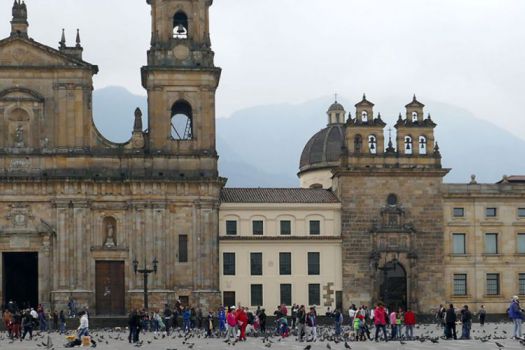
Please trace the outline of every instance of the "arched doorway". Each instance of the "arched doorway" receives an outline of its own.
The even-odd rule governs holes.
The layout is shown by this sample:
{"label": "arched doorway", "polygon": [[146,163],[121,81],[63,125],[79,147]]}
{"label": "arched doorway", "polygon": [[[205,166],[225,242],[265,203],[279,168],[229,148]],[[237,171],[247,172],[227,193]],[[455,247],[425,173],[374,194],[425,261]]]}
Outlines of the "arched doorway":
{"label": "arched doorway", "polygon": [[380,278],[380,299],[382,299],[389,311],[396,310],[401,307],[406,311],[407,303],[407,276],[405,268],[397,261],[392,261],[385,264],[383,268],[381,268],[382,272],[382,276]]}

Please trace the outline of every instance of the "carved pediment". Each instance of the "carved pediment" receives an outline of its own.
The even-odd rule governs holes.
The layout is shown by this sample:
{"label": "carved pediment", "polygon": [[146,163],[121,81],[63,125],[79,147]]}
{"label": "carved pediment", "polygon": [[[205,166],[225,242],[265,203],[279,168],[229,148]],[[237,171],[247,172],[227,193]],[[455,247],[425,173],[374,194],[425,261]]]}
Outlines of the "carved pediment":
{"label": "carved pediment", "polygon": [[6,101],[6,102],[10,101],[19,102],[23,101],[36,102],[44,102],[44,97],[37,93],[31,90],[25,88],[15,87],[11,88],[1,91],[0,92],[0,101]]}
{"label": "carved pediment", "polygon": [[59,66],[70,67],[82,67],[94,69],[96,71],[97,67],[81,60],[67,55],[50,47],[40,44],[32,40],[16,37],[18,38],[10,38],[0,41],[0,66],[15,66],[19,67],[24,66],[47,67],[45,66],[55,67]]}

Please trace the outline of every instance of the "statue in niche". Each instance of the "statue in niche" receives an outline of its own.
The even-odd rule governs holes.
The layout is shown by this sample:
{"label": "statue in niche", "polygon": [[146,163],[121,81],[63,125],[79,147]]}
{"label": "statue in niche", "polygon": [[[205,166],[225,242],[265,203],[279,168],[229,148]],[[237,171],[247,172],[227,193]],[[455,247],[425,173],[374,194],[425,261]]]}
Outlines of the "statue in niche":
{"label": "statue in niche", "polygon": [[24,130],[22,125],[18,125],[15,131],[15,141],[16,147],[24,147]]}
{"label": "statue in niche", "polygon": [[116,246],[115,239],[115,228],[113,224],[114,223],[108,222],[106,226],[106,239],[104,245],[107,248],[111,248]]}

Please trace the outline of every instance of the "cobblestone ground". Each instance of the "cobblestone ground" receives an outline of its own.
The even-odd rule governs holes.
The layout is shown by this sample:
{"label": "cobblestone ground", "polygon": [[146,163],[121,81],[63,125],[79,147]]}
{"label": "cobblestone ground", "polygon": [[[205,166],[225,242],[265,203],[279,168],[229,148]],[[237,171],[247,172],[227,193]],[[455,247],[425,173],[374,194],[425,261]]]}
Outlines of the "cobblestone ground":
{"label": "cobblestone ground", "polygon": [[[298,343],[293,336],[279,341],[279,337],[271,337],[269,342],[259,338],[248,338],[248,342],[241,342],[231,345],[224,343],[223,339],[205,339],[198,333],[186,340],[176,332],[168,337],[156,337],[151,333],[141,335],[142,345],[138,346],[127,343],[127,332],[93,330],[92,334],[98,342],[97,349],[109,349],[114,350],[139,348],[143,349],[160,350],[206,349],[204,350],[239,349],[253,350],[262,349],[300,350],[310,345],[312,350],[319,349],[345,349],[344,342],[336,343],[332,341],[324,340],[308,343]],[[440,339],[435,344],[429,340],[423,341],[392,341],[387,343],[363,342],[347,342],[352,349],[434,349],[473,349],[478,350],[493,349],[525,349],[519,342],[511,339],[512,325],[508,323],[499,324],[489,324],[482,328],[477,325],[473,326],[472,340],[466,340],[448,341]],[[36,336],[32,341],[16,341],[12,342],[3,334],[0,338],[0,349],[64,349],[65,337],[52,332],[48,335],[53,345],[47,347],[48,333]],[[421,325],[416,331],[416,336],[421,336],[425,338],[433,338],[442,336],[442,331],[434,326]],[[321,337],[328,335],[331,330],[320,329]]]}

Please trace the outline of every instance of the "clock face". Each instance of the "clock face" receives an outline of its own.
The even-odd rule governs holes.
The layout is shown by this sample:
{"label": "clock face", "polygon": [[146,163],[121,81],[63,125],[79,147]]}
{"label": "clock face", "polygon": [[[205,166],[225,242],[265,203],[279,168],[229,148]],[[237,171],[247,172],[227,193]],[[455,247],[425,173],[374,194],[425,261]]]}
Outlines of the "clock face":
{"label": "clock face", "polygon": [[190,53],[190,52],[189,48],[186,45],[180,44],[174,48],[174,55],[176,59],[181,60],[185,60],[189,57]]}

